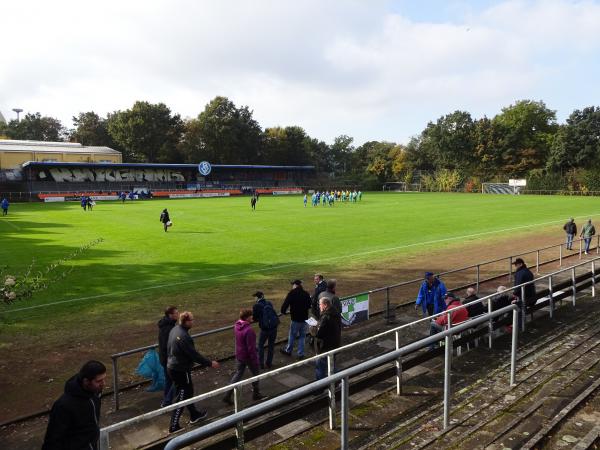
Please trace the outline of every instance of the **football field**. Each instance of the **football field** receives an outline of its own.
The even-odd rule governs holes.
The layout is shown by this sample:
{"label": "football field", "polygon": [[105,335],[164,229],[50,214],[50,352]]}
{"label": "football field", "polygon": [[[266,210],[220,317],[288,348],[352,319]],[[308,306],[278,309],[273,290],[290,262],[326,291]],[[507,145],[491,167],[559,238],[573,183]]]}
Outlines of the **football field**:
{"label": "football field", "polygon": [[[97,314],[116,305],[126,313],[127,303],[153,305],[158,300],[176,304],[191,298],[196,303],[228,286],[227,295],[234,295],[236,284],[260,288],[275,281],[299,277],[309,284],[313,272],[324,268],[341,279],[344,269],[370,261],[383,260],[391,255],[413,255],[446,245],[458,245],[462,242],[529,233],[552,227],[561,238],[561,225],[571,215],[579,221],[600,214],[600,201],[593,197],[531,196],[422,193],[367,193],[360,202],[314,207],[303,207],[302,197],[260,197],[256,211],[251,211],[248,197],[114,202],[98,202],[93,211],[83,211],[78,203],[12,204],[9,216],[0,220],[1,245],[0,252],[4,273],[18,276],[30,269],[43,272],[62,259],[67,259],[47,275],[48,287],[34,294],[32,298],[0,306],[5,317],[10,310],[27,312],[28,316],[50,315],[57,318],[64,312],[87,311]],[[163,208],[168,208],[173,225],[166,234],[158,219]],[[248,292],[239,292],[239,298],[248,298]]]}

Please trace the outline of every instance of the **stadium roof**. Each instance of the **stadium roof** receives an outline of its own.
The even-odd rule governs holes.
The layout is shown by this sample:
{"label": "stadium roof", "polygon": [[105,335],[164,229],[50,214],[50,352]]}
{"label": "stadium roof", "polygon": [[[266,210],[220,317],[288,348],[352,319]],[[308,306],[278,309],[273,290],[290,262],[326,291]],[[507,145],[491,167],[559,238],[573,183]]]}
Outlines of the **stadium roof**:
{"label": "stadium roof", "polygon": [[80,143],[58,142],[33,141],[25,140],[0,140],[0,151],[23,152],[46,152],[77,153],[90,153],[113,154],[120,154],[120,152],[111,148],[104,146],[84,146]]}
{"label": "stadium roof", "polygon": [[[197,170],[198,164],[167,164],[145,163],[96,163],[74,162],[47,162],[29,161],[22,164],[22,168],[29,167],[57,167],[55,166],[70,167],[111,168],[137,168],[176,169],[192,169]],[[233,169],[264,169],[287,170],[314,170],[316,166],[272,165],[226,165],[212,164],[212,168]]]}

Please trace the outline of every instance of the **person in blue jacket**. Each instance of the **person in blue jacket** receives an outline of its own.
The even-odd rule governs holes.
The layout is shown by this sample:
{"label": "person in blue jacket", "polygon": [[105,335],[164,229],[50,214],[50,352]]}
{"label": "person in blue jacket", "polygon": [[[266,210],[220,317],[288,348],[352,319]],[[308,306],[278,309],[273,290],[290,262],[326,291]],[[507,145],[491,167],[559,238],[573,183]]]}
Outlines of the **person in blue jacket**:
{"label": "person in blue jacket", "polygon": [[4,216],[8,215],[9,202],[7,198],[3,198],[1,203],[1,207],[3,215]]}
{"label": "person in blue jacket", "polygon": [[447,290],[443,282],[436,277],[435,278],[433,272],[426,272],[424,281],[423,281],[419,290],[415,305],[415,310],[420,305],[424,314],[432,315],[443,311],[447,308],[444,299]]}

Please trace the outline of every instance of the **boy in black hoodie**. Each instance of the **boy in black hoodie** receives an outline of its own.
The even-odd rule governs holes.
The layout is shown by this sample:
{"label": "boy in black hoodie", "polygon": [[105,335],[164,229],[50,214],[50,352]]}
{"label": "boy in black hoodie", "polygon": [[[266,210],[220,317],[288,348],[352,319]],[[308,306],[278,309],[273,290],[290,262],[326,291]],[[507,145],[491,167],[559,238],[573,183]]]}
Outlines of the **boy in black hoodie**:
{"label": "boy in black hoodie", "polygon": [[167,348],[169,333],[175,326],[179,317],[179,310],[174,306],[169,306],[165,311],[164,315],[158,323],[159,332],[158,337],[158,346],[159,360],[164,370],[165,376],[165,383],[163,399],[160,406],[163,407],[170,405],[172,402],[174,394],[174,389],[172,380],[168,373],[167,366],[168,353]]}
{"label": "boy in black hoodie", "polygon": [[106,367],[99,361],[89,361],[81,369],[78,374],[66,381],[64,394],[53,404],[50,415],[42,450],[86,449],[97,450],[98,446],[100,409],[101,405],[101,392],[104,386],[106,377]]}

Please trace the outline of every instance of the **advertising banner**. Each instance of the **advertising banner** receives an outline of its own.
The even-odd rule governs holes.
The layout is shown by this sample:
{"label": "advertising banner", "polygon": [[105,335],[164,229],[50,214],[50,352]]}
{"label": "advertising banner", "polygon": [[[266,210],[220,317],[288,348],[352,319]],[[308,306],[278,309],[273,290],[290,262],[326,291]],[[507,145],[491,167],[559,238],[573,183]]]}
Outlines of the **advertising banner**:
{"label": "advertising banner", "polygon": [[340,299],[342,307],[342,324],[345,326],[349,326],[355,323],[361,322],[369,319],[369,294],[363,294],[357,296],[344,298]]}
{"label": "advertising banner", "polygon": [[301,194],[303,190],[299,189],[293,189],[291,190],[279,190],[273,191],[273,195],[284,195]]}
{"label": "advertising banner", "polygon": [[230,196],[230,192],[200,192],[198,193],[186,193],[170,194],[168,198],[195,198],[216,197],[226,197]]}
{"label": "advertising banner", "polygon": [[65,201],[65,197],[63,196],[59,197],[46,197],[44,198],[44,202],[63,202]]}

